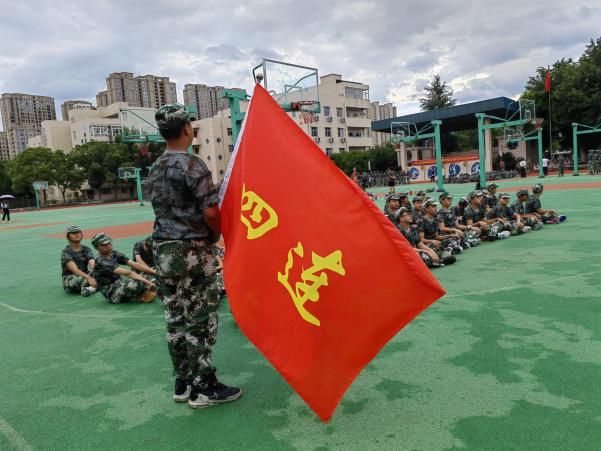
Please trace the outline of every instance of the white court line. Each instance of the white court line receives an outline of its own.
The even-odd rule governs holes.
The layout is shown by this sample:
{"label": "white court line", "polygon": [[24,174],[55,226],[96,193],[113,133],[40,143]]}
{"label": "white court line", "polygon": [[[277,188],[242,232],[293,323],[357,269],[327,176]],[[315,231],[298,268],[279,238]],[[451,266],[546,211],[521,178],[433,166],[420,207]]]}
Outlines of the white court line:
{"label": "white court line", "polygon": [[34,449],[21,435],[4,420],[0,417],[0,433],[5,436],[7,440],[19,450],[25,450],[29,451]]}
{"label": "white court line", "polygon": [[499,288],[494,288],[486,290],[468,292],[445,295],[443,298],[459,297],[463,296],[472,295],[477,295],[498,292],[505,291],[522,288],[527,288],[534,285],[540,285],[549,283],[553,283],[557,281],[565,280],[585,276],[596,274],[601,272],[601,270],[597,270],[590,272],[586,273],[582,273],[574,275],[551,279],[522,285],[506,286]]}
{"label": "white court line", "polygon": [[[0,307],[4,307],[4,308],[17,313],[34,314],[53,316],[71,317],[94,318],[112,319],[129,318],[163,318],[163,316],[147,315],[106,315],[92,314],[49,312],[34,310],[29,310],[23,309],[4,303],[0,302]],[[219,316],[232,316],[231,313],[220,313]]]}

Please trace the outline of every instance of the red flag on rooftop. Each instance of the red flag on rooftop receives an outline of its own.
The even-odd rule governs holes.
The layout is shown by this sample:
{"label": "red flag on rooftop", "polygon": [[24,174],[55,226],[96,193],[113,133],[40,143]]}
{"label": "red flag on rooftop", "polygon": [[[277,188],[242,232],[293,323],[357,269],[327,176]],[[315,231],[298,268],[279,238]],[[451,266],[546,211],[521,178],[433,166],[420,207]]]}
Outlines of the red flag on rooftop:
{"label": "red flag on rooftop", "polygon": [[545,85],[545,90],[548,92],[552,91],[551,90],[551,72],[549,69],[546,74]]}
{"label": "red flag on rooftop", "polygon": [[293,121],[261,86],[257,84],[221,192],[221,211],[226,250],[224,274],[231,309],[242,331],[323,421],[328,421],[349,386],[361,370],[395,334],[445,292],[399,232],[357,185],[344,175],[312,140]]}

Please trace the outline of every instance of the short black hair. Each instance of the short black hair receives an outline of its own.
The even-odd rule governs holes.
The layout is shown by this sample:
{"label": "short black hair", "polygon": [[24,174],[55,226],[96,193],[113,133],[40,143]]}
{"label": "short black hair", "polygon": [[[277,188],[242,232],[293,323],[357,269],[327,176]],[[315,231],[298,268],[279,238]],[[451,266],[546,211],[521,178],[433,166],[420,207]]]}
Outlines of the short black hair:
{"label": "short black hair", "polygon": [[176,139],[180,138],[184,128],[190,122],[187,121],[172,125],[168,128],[159,128],[159,132],[163,138],[167,141]]}

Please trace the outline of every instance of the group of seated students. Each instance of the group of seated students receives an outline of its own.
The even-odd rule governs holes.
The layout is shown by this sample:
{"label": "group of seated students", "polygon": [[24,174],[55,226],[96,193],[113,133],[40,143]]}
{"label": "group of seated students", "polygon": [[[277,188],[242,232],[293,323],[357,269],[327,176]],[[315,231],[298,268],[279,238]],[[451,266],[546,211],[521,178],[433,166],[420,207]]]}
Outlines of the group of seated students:
{"label": "group of seated students", "polygon": [[[95,258],[91,249],[81,243],[83,239],[83,231],[77,226],[71,225],[66,228],[67,244],[61,253],[62,281],[62,286],[67,293],[76,293],[86,297],[99,291],[109,303],[116,304],[134,301],[146,303],[152,302],[157,295],[161,296],[161,291],[156,289],[158,280],[156,273],[152,248],[152,238],[148,237],[135,243],[133,247],[133,258],[129,259],[126,255],[113,248],[112,240],[106,233],[99,233],[91,239],[91,244],[98,252]],[[224,289],[221,273],[223,266],[223,240],[216,244],[216,254],[218,266],[218,278],[217,283],[223,295]]]}
{"label": "group of seated students", "polygon": [[497,195],[498,185],[493,183],[482,189],[473,191],[466,197],[461,197],[457,205],[452,206],[453,197],[448,193],[443,191],[438,197],[438,202],[432,197],[425,197],[426,193],[418,191],[410,202],[408,193],[390,194],[386,198],[384,213],[413,247],[429,268],[440,267],[456,262],[455,255],[478,244],[482,241],[492,241],[542,228],[544,224],[556,224],[566,220],[566,216],[557,214],[555,210],[546,210],[542,208],[540,199],[544,189],[542,184],[532,185],[532,194],[523,188],[516,192],[516,200],[511,204],[511,196],[505,192]]}

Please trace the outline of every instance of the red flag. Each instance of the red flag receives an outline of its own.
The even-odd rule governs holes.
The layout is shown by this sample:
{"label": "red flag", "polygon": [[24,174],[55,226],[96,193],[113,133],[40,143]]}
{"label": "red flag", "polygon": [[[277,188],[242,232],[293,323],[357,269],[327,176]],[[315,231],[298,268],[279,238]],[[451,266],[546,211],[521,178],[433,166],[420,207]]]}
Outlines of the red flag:
{"label": "red flag", "polygon": [[546,74],[545,85],[545,90],[548,92],[552,91],[551,90],[551,71],[548,70]]}
{"label": "red flag", "polygon": [[445,292],[399,232],[357,185],[347,178],[281,108],[261,86],[257,84],[221,192],[221,210],[226,252],[224,273],[231,309],[242,331],[323,421],[328,421],[346,390],[361,370],[396,333]]}

